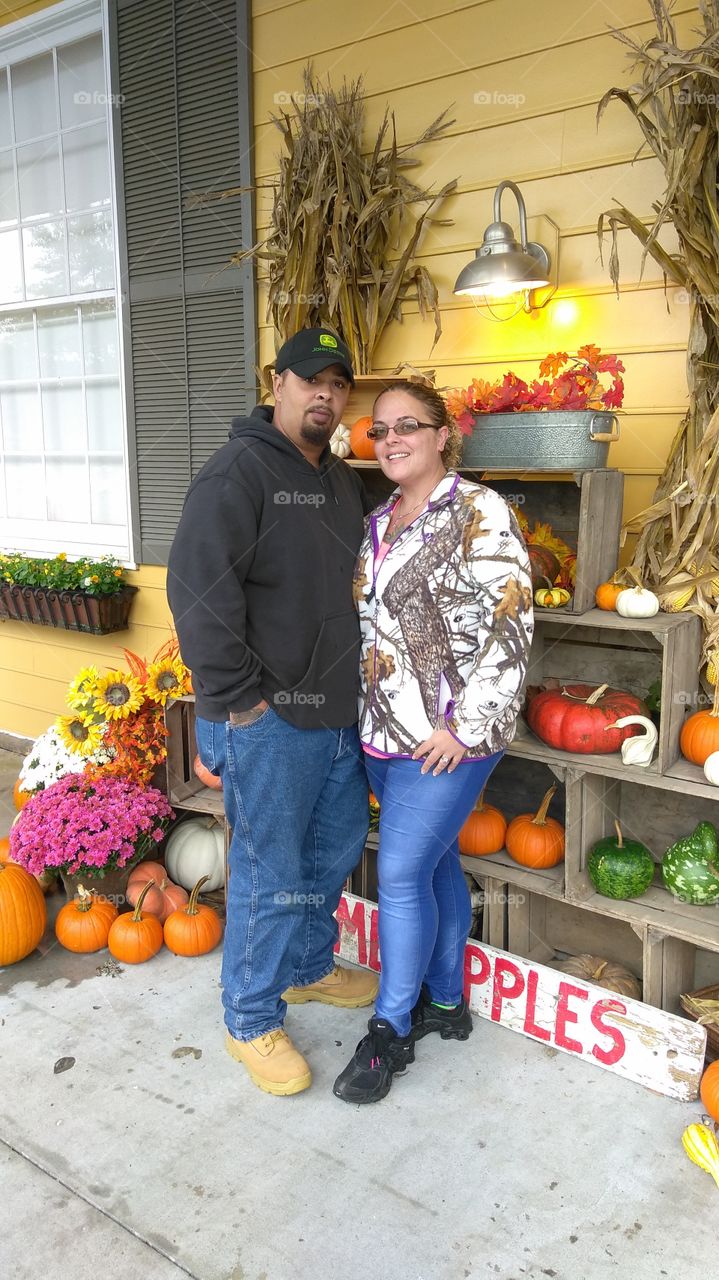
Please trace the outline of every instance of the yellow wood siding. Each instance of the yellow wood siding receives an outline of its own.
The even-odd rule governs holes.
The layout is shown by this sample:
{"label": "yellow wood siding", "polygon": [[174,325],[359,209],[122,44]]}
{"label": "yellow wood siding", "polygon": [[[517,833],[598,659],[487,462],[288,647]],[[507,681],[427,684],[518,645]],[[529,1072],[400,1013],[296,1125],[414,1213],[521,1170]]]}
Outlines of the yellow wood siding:
{"label": "yellow wood siding", "polygon": [[13,3],[8,0],[0,0],[0,26],[5,25],[23,18],[28,17],[39,11],[57,3],[57,0],[17,0]]}
{"label": "yellow wood siding", "polygon": [[[256,173],[265,179],[275,171],[281,136],[268,118],[278,107],[276,96],[302,91],[302,69],[309,58],[318,77],[330,76],[333,84],[364,75],[369,144],[388,104],[395,114],[399,143],[406,142],[446,107],[454,121],[444,142],[423,149],[421,179],[437,185],[458,176],[458,189],[441,210],[453,225],[429,227],[418,254],[438,283],[444,335],[430,356],[432,325],[421,321],[411,306],[401,327],[394,325],[381,344],[375,370],[387,371],[400,360],[437,369],[438,385],[467,384],[473,376],[493,377],[511,367],[531,377],[542,354],[590,341],[620,354],[626,366],[626,394],[620,441],[610,448],[609,463],[626,471],[625,519],[648,504],[687,399],[685,368],[688,307],[670,288],[668,313],[661,273],[649,260],[640,279],[641,249],[629,233],[620,234],[622,290],[618,301],[597,251],[596,224],[600,212],[619,201],[647,220],[664,185],[660,165],[640,147],[641,134],[622,105],[611,103],[597,129],[595,104],[609,87],[633,81],[626,50],[610,33],[617,24],[640,41],[655,33],[646,0],[625,0],[621,6],[602,2],[584,9],[566,0],[492,0],[453,4],[446,0],[414,0],[411,8],[374,0],[342,9],[341,21],[328,22],[326,0],[253,0],[253,24]],[[553,218],[560,228],[560,288],[546,310],[498,325],[484,318],[471,301],[454,298],[451,287],[491,221],[493,190],[503,177],[520,181],[528,208],[530,233],[541,239],[541,214]],[[697,20],[697,4],[680,2],[673,9],[680,38],[689,42]],[[260,329],[260,354],[263,364],[273,356],[273,333],[265,322]],[[258,228],[267,227],[272,193],[266,189],[258,197]],[[515,203],[506,196],[502,215],[517,226]],[[671,232],[662,239],[669,250],[677,248]],[[264,321],[266,295],[261,289],[259,312]]]}

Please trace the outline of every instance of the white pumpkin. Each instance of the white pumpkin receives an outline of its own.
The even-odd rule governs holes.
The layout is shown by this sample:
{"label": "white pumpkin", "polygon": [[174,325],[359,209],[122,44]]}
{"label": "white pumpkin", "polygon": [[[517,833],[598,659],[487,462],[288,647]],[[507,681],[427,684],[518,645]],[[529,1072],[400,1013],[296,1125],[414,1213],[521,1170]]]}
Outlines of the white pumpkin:
{"label": "white pumpkin", "polygon": [[703,767],[706,779],[713,785],[719,786],[719,751],[713,751],[707,758]]}
{"label": "white pumpkin", "polygon": [[622,717],[612,725],[604,728],[623,728],[632,724],[639,724],[645,727],[646,733],[642,735],[633,736],[624,740],[620,746],[623,764],[646,767],[650,764],[658,738],[658,731],[653,722],[646,717],[639,715]]}
{"label": "white pumpkin", "polygon": [[343,458],[347,457],[350,453],[351,449],[350,444],[350,428],[340,422],[331,438],[330,443],[331,452],[336,456]]}
{"label": "white pumpkin", "polygon": [[619,615],[628,618],[639,618],[652,617],[658,612],[660,607],[658,597],[648,589],[640,587],[622,589],[617,598],[615,608]]}
{"label": "white pumpkin", "polygon": [[165,852],[165,864],[169,879],[190,891],[202,876],[210,877],[203,887],[203,892],[210,892],[223,886],[225,877],[224,826],[213,818],[197,817],[181,822],[172,832],[167,841]]}

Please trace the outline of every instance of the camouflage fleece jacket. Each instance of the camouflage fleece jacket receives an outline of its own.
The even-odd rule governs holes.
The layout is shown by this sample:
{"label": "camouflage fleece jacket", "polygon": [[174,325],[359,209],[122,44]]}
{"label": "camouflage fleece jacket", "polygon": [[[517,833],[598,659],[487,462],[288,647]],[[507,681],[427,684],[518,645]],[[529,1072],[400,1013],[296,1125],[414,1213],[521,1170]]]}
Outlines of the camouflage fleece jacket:
{"label": "camouflage fleece jacket", "polygon": [[354,575],[354,597],[359,616],[362,641],[359,725],[362,742],[383,754],[406,757],[437,728],[446,728],[468,749],[467,758],[477,758],[498,751],[512,742],[534,625],[528,555],[516,518],[503,498],[492,490],[448,472],[435,488],[425,510],[401,533],[378,564],[377,553],[399,490],[368,517]]}

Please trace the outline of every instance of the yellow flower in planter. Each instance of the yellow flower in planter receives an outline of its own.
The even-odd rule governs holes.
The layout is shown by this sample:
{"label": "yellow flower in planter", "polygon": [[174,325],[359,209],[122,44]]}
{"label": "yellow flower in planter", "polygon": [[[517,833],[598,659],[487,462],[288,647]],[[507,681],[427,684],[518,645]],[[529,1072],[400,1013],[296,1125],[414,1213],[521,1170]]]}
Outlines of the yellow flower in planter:
{"label": "yellow flower in planter", "polygon": [[81,669],[69,685],[66,700],[68,706],[75,711],[83,710],[92,698],[95,683],[99,678],[99,670],[94,666],[88,666]]}
{"label": "yellow flower in planter", "polygon": [[99,677],[93,686],[94,712],[109,720],[124,719],[139,709],[144,699],[142,687],[136,677],[121,671],[112,671],[105,676]]}
{"label": "yellow flower in planter", "polygon": [[164,706],[168,700],[180,697],[188,691],[187,684],[188,672],[180,658],[168,659],[148,665],[148,676],[145,686],[146,696],[155,702]]}
{"label": "yellow flower in planter", "polygon": [[101,725],[90,722],[76,715],[59,717],[56,722],[56,727],[59,735],[66,747],[71,751],[84,756],[88,756],[98,749],[102,742],[102,729]]}

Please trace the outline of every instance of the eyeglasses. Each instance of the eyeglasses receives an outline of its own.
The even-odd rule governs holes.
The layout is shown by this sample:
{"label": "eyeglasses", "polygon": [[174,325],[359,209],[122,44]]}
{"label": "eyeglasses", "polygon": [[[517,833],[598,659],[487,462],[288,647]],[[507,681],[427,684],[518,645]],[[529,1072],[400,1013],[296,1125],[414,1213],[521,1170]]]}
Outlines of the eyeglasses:
{"label": "eyeglasses", "polygon": [[[398,436],[413,435],[418,429],[425,428],[438,430],[438,425],[418,421],[412,417],[404,417],[397,420],[392,428]],[[365,431],[368,438],[374,440],[382,440],[386,438],[390,429],[388,425],[381,422],[374,422],[372,426]]]}

